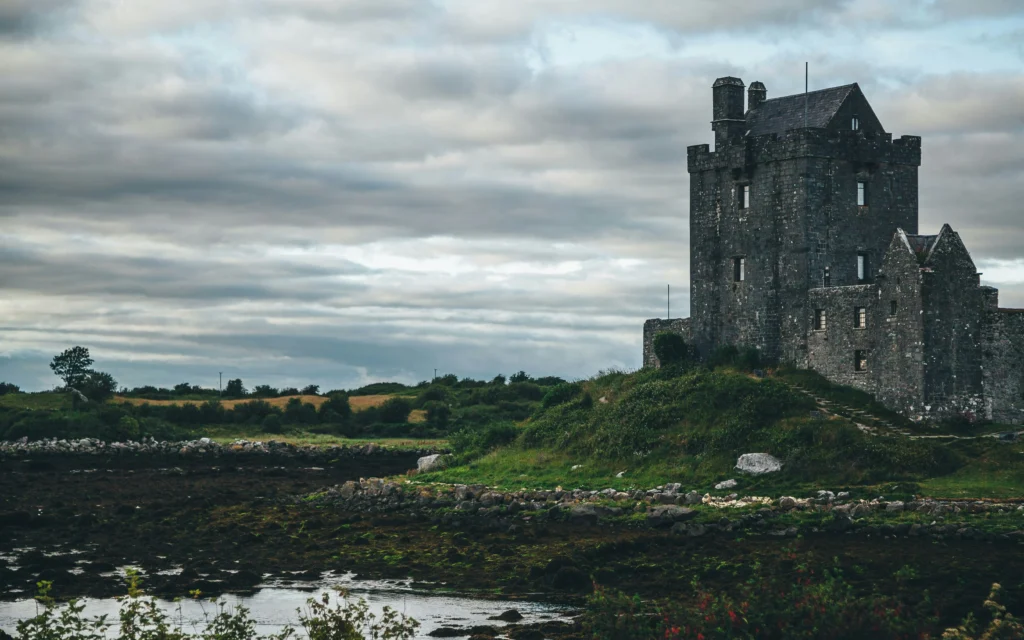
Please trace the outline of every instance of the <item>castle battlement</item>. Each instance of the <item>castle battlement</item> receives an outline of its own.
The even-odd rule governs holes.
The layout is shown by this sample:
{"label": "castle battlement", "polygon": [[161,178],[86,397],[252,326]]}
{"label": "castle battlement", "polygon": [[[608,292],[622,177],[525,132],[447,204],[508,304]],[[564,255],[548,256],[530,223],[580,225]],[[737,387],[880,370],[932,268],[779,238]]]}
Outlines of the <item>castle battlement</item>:
{"label": "castle battlement", "polygon": [[690,176],[690,319],[647,321],[644,328],[644,366],[658,366],[652,350],[654,335],[665,330],[685,335],[701,356],[722,345],[755,346],[767,361],[787,362],[818,371],[830,379],[874,393],[881,401],[917,419],[961,414],[1024,423],[1024,381],[1019,365],[1024,354],[1024,314],[998,309],[998,291],[980,285],[979,274],[958,235],[947,224],[935,235],[918,235],[918,168],[921,162],[921,137],[908,134],[895,138],[885,130],[856,83],[771,100],[763,83],[753,82],[745,93],[741,78],[719,78],[712,88],[712,127],[716,143],[687,146],[687,165]]}

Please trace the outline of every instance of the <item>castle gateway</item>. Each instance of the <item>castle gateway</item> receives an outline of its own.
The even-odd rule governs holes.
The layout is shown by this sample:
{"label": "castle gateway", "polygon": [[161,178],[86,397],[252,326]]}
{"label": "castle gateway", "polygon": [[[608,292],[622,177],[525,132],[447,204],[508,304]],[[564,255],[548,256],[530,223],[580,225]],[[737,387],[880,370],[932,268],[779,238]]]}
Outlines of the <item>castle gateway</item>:
{"label": "castle gateway", "polygon": [[717,79],[712,88],[714,152],[706,144],[687,147],[690,182],[690,319],[648,320],[644,327],[644,365],[658,366],[652,347],[654,334],[667,330],[682,334],[702,358],[719,345],[756,346],[764,359],[813,369],[833,381],[871,392],[882,402],[916,420],[960,416],[1024,424],[1024,311],[998,308],[998,290],[981,285],[974,263],[957,233],[947,225],[931,236],[918,231],[918,171],[922,139],[905,135],[895,140],[886,132],[857,84],[768,100],[765,85],[754,81],[746,91],[739,77]]}

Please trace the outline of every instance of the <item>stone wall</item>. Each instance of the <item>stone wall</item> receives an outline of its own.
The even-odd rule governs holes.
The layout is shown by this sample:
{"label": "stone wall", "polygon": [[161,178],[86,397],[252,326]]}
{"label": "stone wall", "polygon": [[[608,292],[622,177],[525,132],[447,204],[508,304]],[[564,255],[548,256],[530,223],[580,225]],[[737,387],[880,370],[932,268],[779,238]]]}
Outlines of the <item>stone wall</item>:
{"label": "stone wall", "polygon": [[[809,367],[836,383],[848,385],[870,392],[874,391],[874,370],[877,365],[874,361],[875,336],[878,328],[875,318],[878,299],[877,290],[874,285],[856,285],[840,287],[816,288],[808,292],[808,306],[811,317],[808,322],[812,328],[807,337]],[[814,330],[813,317],[817,309],[825,313],[825,330]],[[858,306],[866,309],[866,325],[863,329],[856,326],[855,310]],[[867,365],[862,372],[855,369],[855,354],[859,351],[863,353]]]}
{"label": "stone wall", "polygon": [[657,318],[647,320],[644,325],[643,338],[643,367],[659,367],[660,363],[654,353],[653,342],[655,335],[661,332],[670,332],[680,334],[687,343],[691,343],[690,318],[664,319]]}
{"label": "stone wall", "polygon": [[997,422],[1012,424],[1024,424],[1024,310],[1014,309],[996,309],[990,312],[984,347],[984,382],[987,417]]}
{"label": "stone wall", "polygon": [[920,266],[917,258],[898,233],[892,238],[881,267],[881,274],[877,279],[879,301],[870,320],[875,329],[876,345],[872,355],[872,369],[876,398],[887,406],[900,411],[912,419],[923,418],[923,365],[924,355]]}

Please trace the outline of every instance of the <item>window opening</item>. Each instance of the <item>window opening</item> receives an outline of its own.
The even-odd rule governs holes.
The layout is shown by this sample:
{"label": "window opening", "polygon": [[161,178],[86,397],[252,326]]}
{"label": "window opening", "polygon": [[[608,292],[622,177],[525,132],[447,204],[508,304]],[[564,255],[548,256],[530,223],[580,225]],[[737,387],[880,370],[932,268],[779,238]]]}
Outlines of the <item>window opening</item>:
{"label": "window opening", "polygon": [[815,309],[814,316],[814,330],[819,331],[824,331],[826,328],[826,314],[824,309]]}
{"label": "window opening", "polygon": [[832,285],[831,284],[830,267],[825,267],[823,274],[823,286],[827,287]]}
{"label": "window opening", "polygon": [[733,280],[736,282],[745,281],[745,257],[735,257],[733,260]]}
{"label": "window opening", "polygon": [[895,316],[897,313],[897,301],[893,300],[890,303],[890,316]]}
{"label": "window opening", "polygon": [[851,130],[855,130],[853,131],[859,130],[859,120],[858,116],[854,115],[851,120]]}
{"label": "window opening", "polygon": [[742,185],[740,188],[740,209],[746,209],[750,208],[750,185]]}
{"label": "window opening", "polygon": [[865,351],[858,350],[854,352],[854,366],[856,372],[861,372],[867,371],[867,359]]}
{"label": "window opening", "polygon": [[860,284],[868,281],[870,273],[869,270],[868,255],[865,253],[857,253],[857,279]]}
{"label": "window opening", "polygon": [[858,181],[857,186],[857,206],[868,206],[868,186],[867,182],[863,181]]}
{"label": "window opening", "polygon": [[854,327],[860,329],[866,328],[866,307],[854,307]]}

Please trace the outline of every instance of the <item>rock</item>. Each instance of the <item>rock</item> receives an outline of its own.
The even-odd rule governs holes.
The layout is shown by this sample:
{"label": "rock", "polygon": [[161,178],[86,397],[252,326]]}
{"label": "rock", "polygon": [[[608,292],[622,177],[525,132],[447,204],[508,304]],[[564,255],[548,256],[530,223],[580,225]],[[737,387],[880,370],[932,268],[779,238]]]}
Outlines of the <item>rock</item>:
{"label": "rock", "polygon": [[871,508],[869,504],[865,503],[859,503],[852,508],[850,512],[850,517],[856,518],[863,517],[871,513]]}
{"label": "rock", "polygon": [[488,619],[510,622],[517,622],[523,619],[524,616],[519,612],[517,610],[511,609]]}
{"label": "rock", "polygon": [[782,462],[770,454],[764,453],[750,453],[741,455],[738,459],[735,467],[738,471],[755,475],[777,472],[782,469]]}
{"label": "rock", "polygon": [[697,515],[697,512],[691,509],[674,505],[668,505],[653,508],[648,514],[647,519],[648,523],[652,526],[668,525],[673,523],[691,519]]}
{"label": "rock", "polygon": [[442,455],[440,454],[431,455],[422,457],[417,460],[417,468],[418,472],[423,473],[439,469],[443,466]]}
{"label": "rock", "polygon": [[697,523],[693,523],[687,527],[687,534],[691,537],[698,537],[702,536],[706,533],[707,529],[704,524]]}
{"label": "rock", "polygon": [[779,498],[779,508],[782,509],[787,510],[795,508],[797,505],[795,498],[787,496]]}
{"label": "rock", "polygon": [[622,478],[626,472],[627,471],[622,471],[618,473],[617,473],[615,477],[618,478]]}
{"label": "rock", "polygon": [[689,491],[685,496],[684,500],[684,504],[690,505],[699,504],[703,503],[703,496],[695,491]]}
{"label": "rock", "polygon": [[885,508],[887,512],[900,512],[904,510],[904,503],[900,501],[892,501],[887,504]]}
{"label": "rock", "polygon": [[714,488],[717,490],[731,489],[736,487],[738,483],[735,479],[730,479],[716,484]]}
{"label": "rock", "polygon": [[826,504],[831,503],[835,499],[835,495],[832,491],[820,490],[817,493],[817,499],[819,503]]}
{"label": "rock", "polygon": [[847,492],[839,492],[836,496],[837,499],[842,500],[849,499],[851,493]]}

